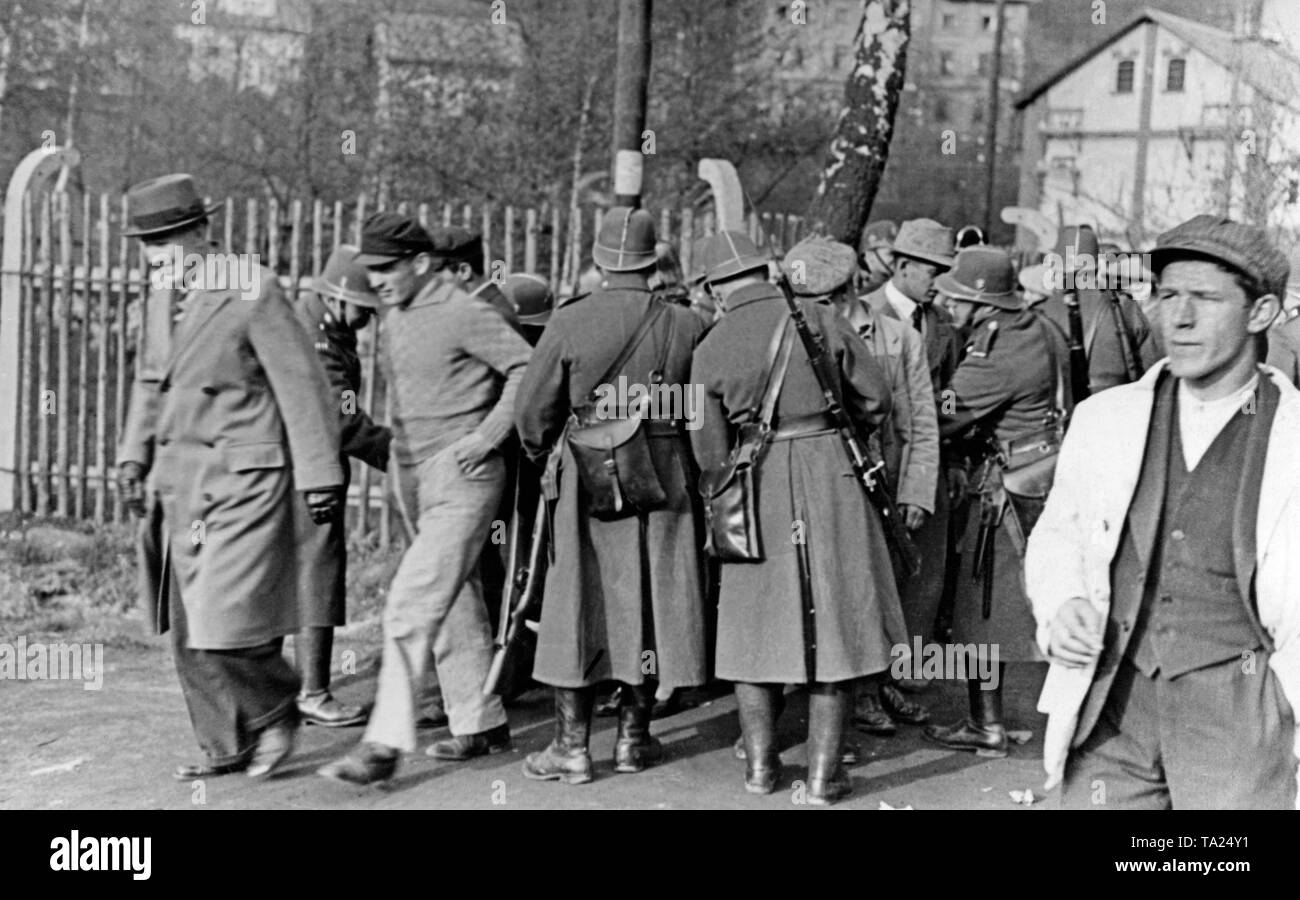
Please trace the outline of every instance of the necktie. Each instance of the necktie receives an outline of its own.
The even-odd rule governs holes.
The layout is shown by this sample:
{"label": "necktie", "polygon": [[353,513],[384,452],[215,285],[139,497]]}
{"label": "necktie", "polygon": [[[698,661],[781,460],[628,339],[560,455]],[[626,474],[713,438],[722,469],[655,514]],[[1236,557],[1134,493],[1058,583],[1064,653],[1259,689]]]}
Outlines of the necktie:
{"label": "necktie", "polygon": [[914,329],[919,333],[923,333],[923,327],[924,309],[918,304],[913,308],[911,315],[911,322]]}

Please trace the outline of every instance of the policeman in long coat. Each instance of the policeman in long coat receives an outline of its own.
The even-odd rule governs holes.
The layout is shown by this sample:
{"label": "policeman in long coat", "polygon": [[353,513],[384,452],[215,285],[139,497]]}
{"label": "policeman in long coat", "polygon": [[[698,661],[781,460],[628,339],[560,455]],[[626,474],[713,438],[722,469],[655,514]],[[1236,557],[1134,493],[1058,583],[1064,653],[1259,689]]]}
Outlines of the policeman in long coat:
{"label": "policeman in long coat", "polygon": [[[314,280],[313,290],[300,292],[294,307],[299,320],[311,338],[328,379],[327,403],[338,412],[340,428],[339,460],[346,490],[351,474],[350,457],[381,471],[387,467],[392,431],[375,423],[360,405],[361,362],[357,352],[357,331],[366,325],[378,302],[367,281],[367,270],[354,262],[359,248],[345,243],[332,252],[320,277]],[[298,521],[299,561],[299,591],[302,627],[295,641],[295,654],[303,685],[297,708],[304,722],[332,727],[358,725],[366,719],[361,708],[340,703],[329,693],[333,628],[345,624],[346,562],[345,508],[341,505],[326,529],[315,525],[303,506]]]}
{"label": "policeman in long coat", "polygon": [[[282,638],[299,628],[295,557],[295,507],[306,501],[317,524],[327,521],[339,504],[342,475],[337,456],[338,418],[326,403],[327,385],[314,350],[268,268],[240,266],[233,255],[218,254],[202,240],[207,213],[189,175],[171,175],[141,183],[130,190],[131,234],[142,238],[158,287],[146,300],[144,338],[119,451],[119,487],[128,506],[143,516],[141,552],[144,604],[159,631],[170,630],[178,676],[205,762],[175,772],[182,779],[246,770],[253,776],[266,776],[292,752],[299,678],[281,655]],[[197,259],[214,265],[190,268]]]}
{"label": "policeman in long coat", "polygon": [[[697,349],[690,379],[704,386],[704,425],[691,436],[696,455],[705,472],[724,464],[740,426],[759,408],[771,361],[780,359],[777,331],[789,327],[789,360],[775,407],[773,440],[764,454],[754,482],[762,562],[722,562],[717,649],[717,676],[735,682],[746,756],[746,790],[770,794],[780,776],[773,724],[783,684],[809,685],[808,802],[818,805],[832,804],[850,791],[841,763],[844,729],[851,706],[853,680],[888,669],[894,645],[905,641],[905,626],[880,518],[856,482],[847,450],[825,411],[824,397],[793,327],[785,298],[767,278],[767,260],[743,233],[726,231],[709,239],[702,248],[708,285],[726,312]],[[803,303],[810,326],[822,335],[839,380],[836,386],[848,411],[868,433],[881,425],[890,409],[890,392],[883,373],[856,334],[830,304]]]}
{"label": "policeman in long coat", "polygon": [[1008,740],[1002,718],[1002,669],[1010,661],[1042,661],[1034,642],[1035,627],[1022,576],[1023,545],[1014,510],[1007,508],[997,454],[1027,444],[1040,447],[1069,406],[1068,349],[1063,333],[1047,319],[1022,306],[1010,257],[1001,250],[978,245],[959,252],[954,269],[937,280],[938,291],[946,297],[958,326],[969,329],[972,337],[952,382],[952,402],[939,407],[940,436],[962,445],[978,464],[972,487],[977,493],[963,546],[976,557],[958,573],[953,629],[954,644],[975,645],[984,656],[966,660],[971,717],[952,726],[927,726],[926,736],[946,746],[990,756],[1006,756]]}
{"label": "policeman in long coat", "polygon": [[612,520],[596,519],[590,512],[590,500],[562,434],[573,408],[588,404],[601,378],[632,339],[644,317],[658,305],[646,283],[655,265],[654,221],[648,213],[619,206],[606,214],[592,253],[604,276],[602,287],[555,310],[538,344],[517,395],[516,423],[525,452],[536,461],[545,459],[559,441],[558,500],[554,513],[554,558],[545,585],[534,678],[555,688],[557,736],[544,751],[530,755],[523,766],[526,777],[577,784],[591,780],[593,768],[587,746],[596,685],[609,679],[623,683],[615,757],[616,772],[636,772],[660,758],[662,750],[648,732],[656,681],[666,689],[701,685],[706,679],[701,542],[692,494],[697,474],[683,430],[699,412],[688,383],[691,355],[706,325],[685,307],[663,303],[658,318],[611,382],[647,387],[653,370],[662,371],[662,387],[683,397],[682,410],[660,404],[659,419],[645,423],[654,471],[667,499],[659,508]]}

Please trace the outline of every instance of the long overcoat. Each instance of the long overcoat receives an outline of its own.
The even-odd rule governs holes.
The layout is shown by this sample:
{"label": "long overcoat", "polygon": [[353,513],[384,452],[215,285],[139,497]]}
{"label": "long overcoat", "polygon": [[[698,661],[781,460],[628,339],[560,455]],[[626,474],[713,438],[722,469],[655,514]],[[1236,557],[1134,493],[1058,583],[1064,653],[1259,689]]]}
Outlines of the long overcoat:
{"label": "long overcoat", "polygon": [[[1067,384],[1068,347],[1059,330],[1038,314],[1029,310],[1009,311],[989,307],[972,329],[972,339],[952,381],[953,403],[940,405],[940,436],[981,447],[988,445],[970,440],[978,434],[1000,442],[1013,440],[1044,428],[1056,406],[1057,378]],[[980,497],[975,495],[963,542],[962,569],[957,575],[952,631],[955,643],[997,645],[1000,662],[1043,660],[1034,642],[1035,623],[1024,588],[1022,552],[1013,543],[1009,512],[995,529],[991,608],[989,618],[983,616],[983,577],[974,577],[973,554],[980,525]],[[1000,485],[1000,469],[986,458],[969,490],[995,494]],[[1054,357],[1048,351],[1048,340],[1053,341]]]}
{"label": "long overcoat", "polygon": [[[848,453],[837,431],[831,430],[771,443],[759,466],[755,481],[763,562],[722,563],[716,667],[718,677],[734,681],[791,683],[836,682],[886,670],[894,645],[906,645],[906,630],[880,518],[855,480]],[[737,428],[760,402],[772,334],[789,317],[786,301],[770,283],[741,287],[727,299],[727,313],[712,329],[696,352],[690,380],[704,385],[704,427],[691,435],[700,467],[714,468],[726,459]],[[845,408],[871,431],[881,426],[889,414],[892,396],[883,371],[845,320],[828,305],[803,303],[811,327],[823,335],[840,377],[839,389]],[[802,345],[796,339],[772,424],[822,411],[826,404]],[[801,584],[801,555],[810,575],[806,594]]]}
{"label": "long overcoat", "polygon": [[338,415],[327,403],[328,387],[310,338],[301,327],[270,269],[257,269],[257,296],[245,298],[238,289],[192,292],[182,304],[183,314],[172,332],[173,294],[169,291],[150,292],[143,320],[143,341],[118,460],[138,462],[147,469],[147,515],[142,523],[141,550],[142,593],[147,615],[161,633],[169,627],[169,603],[183,601],[191,649],[217,650],[251,647],[295,631],[299,625],[294,504],[302,504],[301,491],[339,487],[343,479],[338,457]]}
{"label": "long overcoat", "polygon": [[[636,685],[655,677],[667,688],[701,685],[706,677],[702,543],[695,469],[688,442],[680,435],[649,438],[654,466],[668,499],[663,509],[613,521],[597,520],[587,513],[587,499],[568,449],[562,450],[553,536],[554,558],[546,580],[534,671],[537,681],[572,689],[612,679]],[[525,453],[540,462],[557,442],[573,407],[583,404],[639,326],[653,296],[635,276],[609,274],[604,287],[555,311],[533,353],[517,396],[516,422]],[[698,411],[688,381],[692,353],[707,326],[685,307],[665,304],[664,312],[622,370],[628,384],[644,384],[664,359],[663,386],[678,393],[687,428]],[[661,415],[671,413],[670,404],[661,404]]]}
{"label": "long overcoat", "polygon": [[[340,427],[339,460],[346,488],[350,480],[350,457],[381,471],[386,469],[392,436],[390,430],[374,422],[361,406],[361,366],[355,332],[337,317],[315,292],[304,291],[294,303],[295,313],[310,337],[324,370],[328,384],[326,401],[338,416]],[[346,507],[342,503],[326,528],[313,522],[305,503],[296,503],[295,508],[298,551],[301,627],[321,627],[344,625],[346,620]]]}

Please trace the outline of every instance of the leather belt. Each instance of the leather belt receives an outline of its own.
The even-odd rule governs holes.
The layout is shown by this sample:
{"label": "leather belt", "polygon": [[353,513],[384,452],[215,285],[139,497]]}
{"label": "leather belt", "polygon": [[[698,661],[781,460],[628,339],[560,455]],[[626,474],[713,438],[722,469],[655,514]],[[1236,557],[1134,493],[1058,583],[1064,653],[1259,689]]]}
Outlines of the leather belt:
{"label": "leather belt", "polygon": [[782,417],[773,430],[771,440],[775,441],[786,440],[834,431],[837,427],[829,415],[824,412],[803,415]]}

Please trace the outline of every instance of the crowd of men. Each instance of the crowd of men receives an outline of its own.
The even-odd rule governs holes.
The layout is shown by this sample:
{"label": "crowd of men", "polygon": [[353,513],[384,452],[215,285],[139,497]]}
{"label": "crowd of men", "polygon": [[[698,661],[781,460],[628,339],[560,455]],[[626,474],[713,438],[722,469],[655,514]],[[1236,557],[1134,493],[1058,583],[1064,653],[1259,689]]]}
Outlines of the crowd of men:
{"label": "crowd of men", "polygon": [[[1063,228],[1056,256],[1072,261],[1057,286],[1026,278],[1006,252],[929,219],[869,224],[858,247],[809,237],[778,260],[737,230],[698,240],[687,277],[644,210],[608,210],[593,244],[591,289],[555,306],[542,278],[488,279],[480,235],[383,212],[365,222],[359,247],[341,246],[293,305],[267,270],[250,300],[232,290],[180,283],[150,292],[119,467],[119,490],[141,520],[142,593],[154,624],[171,634],[179,678],[203,758],[175,775],[272,774],[291,753],[298,722],[366,729],[354,748],[319,774],[355,785],[386,781],[416,746],[432,667],[450,736],[426,748],[431,757],[458,762],[512,747],[488,608],[513,581],[488,537],[494,522],[520,514],[528,493],[550,538],[530,678],[554,690],[555,738],[523,763],[525,777],[581,785],[595,776],[588,740],[599,687],[617,685],[614,771],[637,774],[665,756],[651,729],[656,704],[716,679],[735,684],[744,790],[771,794],[784,780],[775,731],[790,686],[808,690],[807,802],[829,806],[851,792],[844,767],[861,761],[854,731],[887,737],[906,724],[943,747],[997,757],[1009,752],[1001,702],[1006,662],[1047,661],[1045,763],[1067,806],[1294,807],[1296,728],[1289,700],[1300,696],[1300,477],[1282,456],[1300,431],[1300,403],[1279,341],[1280,368],[1263,367],[1290,271],[1284,255],[1255,227],[1202,215],[1160,236],[1152,256],[1154,328],[1132,294],[1095,284],[1103,249],[1088,226]],[[410,541],[384,600],[382,660],[371,710],[340,704],[329,691],[332,629],[345,621],[344,493],[352,458],[389,473]],[[131,189],[131,229],[153,264],[203,251],[208,214],[189,176],[173,174]],[[890,674],[899,649],[937,641],[969,648],[969,715],[952,724],[929,723],[924,680]],[[377,314],[392,427],[379,426],[361,408],[356,331]],[[865,441],[888,490],[865,493],[846,430]],[[900,567],[888,526],[899,521],[920,555],[919,572]],[[745,502],[721,516],[724,482]],[[654,394],[682,400],[666,409],[637,400]],[[753,450],[753,465],[737,476],[737,455]],[[294,634],[297,671],[281,652]]]}

